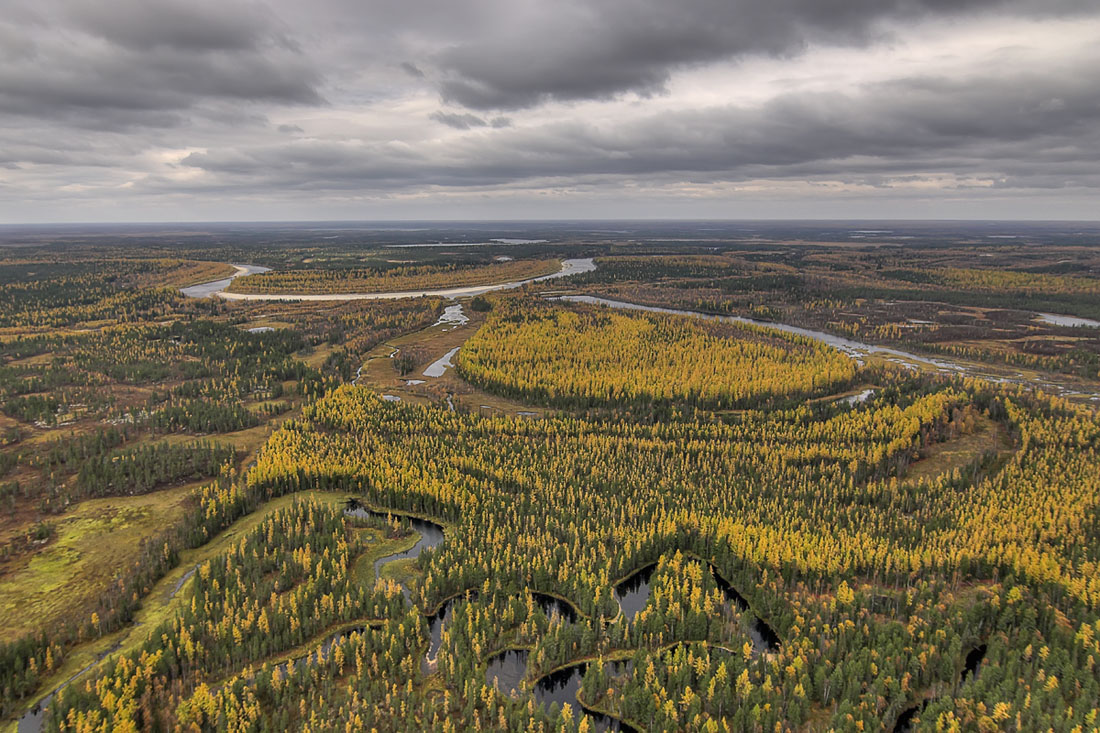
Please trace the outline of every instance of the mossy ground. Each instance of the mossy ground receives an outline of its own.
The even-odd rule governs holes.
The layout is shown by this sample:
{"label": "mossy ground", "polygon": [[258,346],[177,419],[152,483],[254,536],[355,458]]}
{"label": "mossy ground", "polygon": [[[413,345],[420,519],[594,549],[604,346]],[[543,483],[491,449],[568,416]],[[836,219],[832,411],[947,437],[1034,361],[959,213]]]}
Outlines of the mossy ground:
{"label": "mossy ground", "polygon": [[139,496],[95,499],[82,502],[66,514],[50,520],[56,528],[56,538],[40,551],[13,559],[0,581],[0,641],[10,641],[53,625],[92,603],[109,583],[117,570],[126,565],[136,556],[142,540],[171,525],[183,515],[184,505],[195,484]]}

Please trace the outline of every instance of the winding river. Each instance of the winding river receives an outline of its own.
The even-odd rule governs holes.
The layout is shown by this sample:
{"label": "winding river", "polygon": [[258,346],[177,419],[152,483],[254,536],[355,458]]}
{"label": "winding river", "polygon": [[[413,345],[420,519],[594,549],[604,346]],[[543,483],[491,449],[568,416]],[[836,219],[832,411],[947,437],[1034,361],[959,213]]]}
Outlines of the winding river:
{"label": "winding river", "polygon": [[564,259],[559,272],[528,279],[495,284],[440,289],[369,293],[300,294],[288,293],[279,294],[267,293],[234,293],[225,291],[232,279],[244,275],[267,271],[271,268],[237,265],[238,272],[229,278],[188,288],[181,290],[185,296],[202,298],[212,296],[230,300],[277,301],[329,301],[398,299],[420,297],[439,297],[452,298],[474,296],[494,291],[517,288],[529,283],[545,281],[593,271],[597,266],[592,258]]}
{"label": "winding river", "polygon": [[373,565],[376,578],[381,576],[381,569],[383,565],[398,560],[418,557],[424,549],[434,548],[442,542],[444,538],[443,527],[435,523],[415,517],[396,513],[375,511],[367,507],[354,498],[347,501],[345,511],[345,515],[361,518],[379,518],[388,521],[396,519],[408,521],[415,532],[419,533],[419,538],[413,547],[403,551],[382,557],[376,560]]}
{"label": "winding river", "polygon": [[236,271],[233,275],[227,278],[200,284],[181,289],[181,293],[187,297],[202,298],[217,294],[227,288],[233,279],[241,276],[268,272],[271,268],[261,266],[232,264]]}
{"label": "winding river", "polygon": [[611,308],[685,316],[709,320],[758,326],[800,336],[832,347],[857,360],[871,354],[877,354],[902,365],[914,363],[921,364],[940,373],[973,377],[1004,384],[1014,384],[1026,387],[1036,388],[1065,397],[1075,396],[1088,398],[1093,402],[1100,402],[1100,393],[1081,390],[1084,385],[1069,385],[1044,378],[1029,378],[1019,373],[1015,376],[1007,376],[983,370],[976,364],[965,364],[918,355],[898,349],[851,340],[821,331],[775,322],[759,320],[740,316],[717,315],[696,311],[642,305],[629,302],[588,295],[560,295],[548,299],[605,306]]}
{"label": "winding river", "polygon": [[[418,557],[424,549],[434,548],[444,540],[444,531],[442,526],[432,522],[411,516],[386,512],[378,512],[367,507],[355,498],[351,498],[346,502],[345,515],[361,518],[379,518],[389,521],[398,518],[409,522],[411,526],[419,535],[417,542],[409,549],[378,558],[373,565],[375,577],[380,579],[382,567],[386,564],[402,559]],[[429,616],[428,621],[431,640],[428,651],[422,663],[422,668],[426,673],[434,667],[437,654],[442,642],[442,631],[450,620],[453,603],[459,599],[453,598],[443,603],[437,611]],[[408,589],[402,587],[402,591],[407,601],[412,601]]]}
{"label": "winding river", "polygon": [[[994,382],[1036,388],[1065,397],[1081,397],[1100,403],[1100,392],[1084,391],[1083,385],[1062,383],[1045,378],[1030,378],[1020,373],[1010,376],[985,370],[976,364],[963,364],[944,359],[922,356],[894,348],[861,342],[820,331],[791,325],[739,316],[718,315],[695,311],[644,305],[589,295],[561,295],[547,299],[594,304],[614,308],[685,316],[764,327],[799,336],[826,344],[858,360],[870,354],[876,354],[903,365],[920,364],[941,373],[975,377]],[[373,293],[317,294],[249,294],[229,293],[224,290],[235,277],[262,272],[271,269],[252,265],[233,265],[238,271],[228,278],[183,289],[182,294],[192,297],[215,296],[232,300],[323,301],[396,299],[429,296],[452,298],[474,296],[493,291],[517,288],[529,283],[540,282],[594,271],[597,267],[594,258],[564,259],[559,272],[534,278],[491,285],[461,287],[444,289]],[[1095,327],[1099,322],[1079,318],[1040,313],[1036,317],[1047,323]]]}

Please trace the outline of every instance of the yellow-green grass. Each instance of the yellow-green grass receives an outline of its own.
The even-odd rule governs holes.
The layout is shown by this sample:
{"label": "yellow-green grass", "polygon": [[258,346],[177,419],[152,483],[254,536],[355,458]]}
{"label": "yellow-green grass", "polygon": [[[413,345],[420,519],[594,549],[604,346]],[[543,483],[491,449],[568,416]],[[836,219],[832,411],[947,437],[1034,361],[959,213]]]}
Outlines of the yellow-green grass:
{"label": "yellow-green grass", "polygon": [[[369,542],[366,550],[355,559],[351,572],[351,578],[361,585],[372,588],[376,581],[374,563],[379,559],[411,549],[420,539],[420,534],[414,531],[409,536],[392,539],[382,539],[377,530],[361,530],[360,535],[365,544]],[[387,578],[387,567],[396,562],[383,565],[381,574],[383,578]]]}
{"label": "yellow-green grass", "polygon": [[423,578],[423,574],[416,565],[418,559],[414,558],[405,558],[392,561],[383,565],[380,570],[380,575],[383,580],[392,580],[400,585],[408,587],[414,582],[418,582]]}
{"label": "yellow-green grass", "polygon": [[243,330],[265,327],[277,329],[292,329],[296,327],[293,323],[287,321],[279,320],[273,316],[261,316],[239,326]]}
{"label": "yellow-green grass", "polygon": [[320,368],[331,354],[335,352],[336,348],[333,344],[324,344],[313,348],[312,352],[300,360],[307,365],[314,368]]}
{"label": "yellow-green grass", "polygon": [[226,263],[206,261],[192,261],[189,265],[185,265],[170,273],[168,277],[156,285],[175,287],[179,288],[216,281],[233,275],[237,270],[234,266]]}
{"label": "yellow-green grass", "polygon": [[50,521],[56,525],[56,538],[40,551],[17,558],[9,564],[0,583],[0,641],[8,642],[30,633],[49,628],[64,619],[71,619],[74,610],[88,608],[105,591],[116,571],[130,564],[136,556],[142,540],[173,524],[183,515],[183,504],[196,484],[139,496],[93,499],[80,503],[69,512]]}

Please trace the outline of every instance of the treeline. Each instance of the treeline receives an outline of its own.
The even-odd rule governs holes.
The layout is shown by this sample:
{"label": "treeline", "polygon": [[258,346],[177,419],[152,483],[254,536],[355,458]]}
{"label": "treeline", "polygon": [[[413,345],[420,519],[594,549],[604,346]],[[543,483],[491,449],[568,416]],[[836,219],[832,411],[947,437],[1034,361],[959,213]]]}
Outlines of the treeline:
{"label": "treeline", "polygon": [[[915,723],[927,729],[1074,731],[1096,725],[1100,685],[1092,672],[1100,658],[1100,529],[1094,520],[1100,479],[1100,421],[1061,401],[989,385],[884,374],[874,398],[856,407],[823,403],[747,411],[726,422],[699,412],[646,425],[623,412],[590,417],[562,414],[535,421],[454,413],[433,407],[386,403],[362,388],[333,389],[275,431],[247,478],[207,487],[176,541],[150,545],[149,573],[167,566],[172,553],[267,496],[308,489],[348,490],[376,505],[446,520],[446,541],[419,556],[408,593],[417,607],[409,610],[395,585],[361,589],[347,579],[358,541],[336,510],[301,504],[269,520],[196,573],[193,601],[137,651],[109,664],[96,679],[61,696],[58,727],[76,730],[107,728],[332,728],[447,731],[455,729],[575,730],[591,724],[576,709],[539,708],[530,684],[553,669],[582,661],[589,663],[578,701],[650,730],[799,730],[807,724],[842,731],[890,728],[905,710],[922,706]],[[966,432],[977,414],[1006,424],[1019,448],[998,472],[967,483],[953,473],[907,482],[903,466],[924,456],[935,443]],[[8,650],[7,700],[23,695],[65,651],[54,639]],[[489,686],[484,667],[490,655],[513,646],[527,650],[526,685],[514,696]],[[653,562],[648,604],[632,619],[620,613],[615,584]],[[426,680],[427,614],[455,596],[432,675]],[[581,612],[575,622],[547,616],[530,594],[533,590],[565,598]],[[752,616],[763,618],[782,640],[777,648],[755,648]],[[585,365],[562,360],[554,367],[566,384],[580,383]],[[136,604],[141,587],[121,584],[105,603]],[[82,631],[93,636],[125,615],[112,607]],[[964,669],[971,650],[988,649],[977,674]],[[745,599],[751,613],[730,600],[719,577]],[[378,626],[328,642],[338,630]],[[288,667],[283,657],[310,656]]]}

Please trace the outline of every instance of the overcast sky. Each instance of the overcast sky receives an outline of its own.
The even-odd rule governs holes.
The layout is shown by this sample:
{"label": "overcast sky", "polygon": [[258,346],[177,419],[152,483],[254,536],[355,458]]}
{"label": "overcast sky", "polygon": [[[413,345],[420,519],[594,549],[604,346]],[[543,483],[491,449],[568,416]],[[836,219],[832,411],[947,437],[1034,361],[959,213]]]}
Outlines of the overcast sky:
{"label": "overcast sky", "polygon": [[268,0],[5,0],[0,19],[0,222],[473,218],[1100,218],[1100,4],[1092,0]]}

